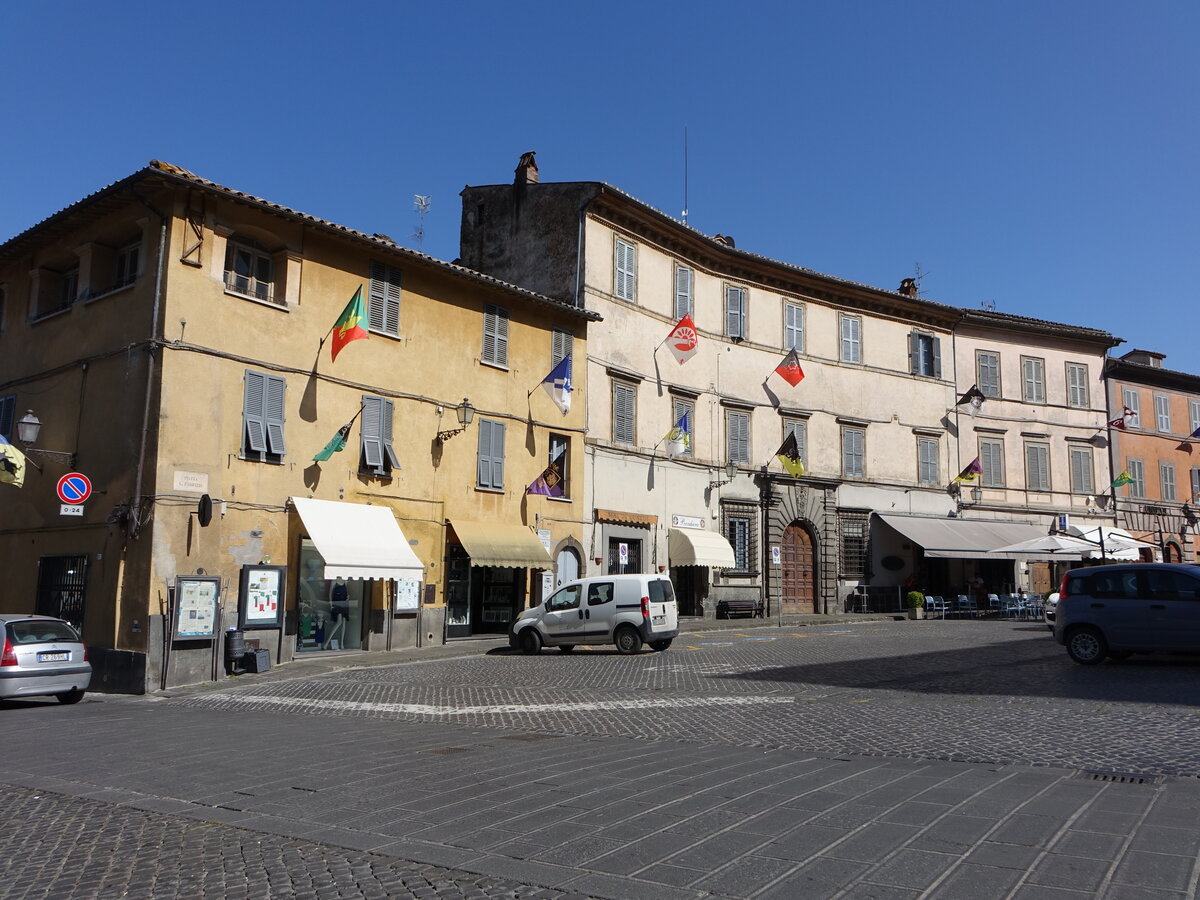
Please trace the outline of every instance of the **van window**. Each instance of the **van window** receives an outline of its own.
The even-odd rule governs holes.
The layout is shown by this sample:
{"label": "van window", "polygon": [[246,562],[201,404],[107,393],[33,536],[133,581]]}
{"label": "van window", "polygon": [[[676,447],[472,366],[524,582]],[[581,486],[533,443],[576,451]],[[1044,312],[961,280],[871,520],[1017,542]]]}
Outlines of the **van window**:
{"label": "van window", "polygon": [[1147,579],[1147,587],[1149,595],[1155,599],[1167,599],[1189,601],[1197,601],[1200,597],[1200,580],[1179,572],[1150,570],[1144,573]]}
{"label": "van window", "polygon": [[550,611],[570,609],[575,609],[579,608],[581,585],[571,585],[561,589],[550,597],[546,604],[546,609]]}
{"label": "van window", "polygon": [[658,603],[675,601],[672,585],[669,581],[659,579],[648,581],[648,596],[651,602]]}
{"label": "van window", "polygon": [[614,599],[613,583],[593,583],[588,588],[587,603],[588,607],[606,604]]}
{"label": "van window", "polygon": [[1093,597],[1103,599],[1134,599],[1138,596],[1137,585],[1137,572],[1133,570],[1099,571],[1086,579],[1087,586],[1084,592]]}

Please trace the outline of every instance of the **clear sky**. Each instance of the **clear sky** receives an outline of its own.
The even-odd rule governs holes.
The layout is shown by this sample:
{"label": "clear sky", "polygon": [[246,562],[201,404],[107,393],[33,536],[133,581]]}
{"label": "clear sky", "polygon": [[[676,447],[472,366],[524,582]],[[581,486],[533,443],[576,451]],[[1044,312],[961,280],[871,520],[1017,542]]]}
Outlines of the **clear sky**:
{"label": "clear sky", "polygon": [[520,153],[537,150],[542,181],[604,181],[677,218],[685,207],[684,128],[689,223],[703,232],[732,234],[741,249],[890,290],[921,267],[923,296],[932,300],[1105,329],[1127,340],[1114,354],[1140,347],[1167,353],[1166,367],[1199,374],[1200,151],[1200,2],[1107,0],[667,3],[663,2],[339,2],[111,3],[9,0],[0,5],[0,73],[6,134],[0,142],[0,240],[6,240],[68,204],[160,158],[233,188],[417,248],[414,194],[431,196],[421,250],[446,260],[456,258],[461,187],[510,181]]}

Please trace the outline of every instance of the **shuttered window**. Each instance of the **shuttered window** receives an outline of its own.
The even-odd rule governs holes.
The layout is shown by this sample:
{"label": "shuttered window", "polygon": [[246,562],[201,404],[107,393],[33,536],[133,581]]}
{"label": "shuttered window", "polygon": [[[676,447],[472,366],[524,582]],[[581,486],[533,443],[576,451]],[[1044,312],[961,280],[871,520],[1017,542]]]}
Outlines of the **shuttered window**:
{"label": "shuttered window", "polygon": [[500,490],[504,487],[505,441],[505,423],[482,419],[479,422],[477,466],[477,487]]}
{"label": "shuttered window", "polygon": [[377,261],[370,261],[370,285],[368,309],[369,331],[395,336],[399,336],[399,326],[401,291],[401,273],[399,269]]}
{"label": "shuttered window", "polygon": [[918,438],[918,480],[920,484],[930,485],[939,483],[939,477],[938,440],[933,438]]}
{"label": "shuttered window", "polygon": [[861,319],[851,316],[840,316],[840,358],[842,362],[855,363],[861,363],[862,357]]}
{"label": "shuttered window", "polygon": [[1123,390],[1123,402],[1124,408],[1130,411],[1126,418],[1125,424],[1129,427],[1140,428],[1140,394],[1139,390],[1127,388]]}
{"label": "shuttered window", "polygon": [[910,373],[927,377],[940,378],[941,374],[940,339],[933,335],[914,331],[909,334],[909,355]]}
{"label": "shuttered window", "polygon": [[612,387],[612,393],[613,441],[617,443],[634,444],[636,439],[636,386],[614,380]]}
{"label": "shuttered window", "polygon": [[740,464],[748,464],[750,460],[750,416],[749,412],[727,411],[726,416],[727,446],[727,459]]}
{"label": "shuttered window", "polygon": [[1200,401],[1196,400],[1189,400],[1189,418],[1190,422],[1189,429],[1189,435],[1194,434],[1200,427]]}
{"label": "shuttered window", "polygon": [[1027,443],[1025,447],[1027,489],[1034,491],[1050,491],[1049,454],[1049,445],[1040,443]]}
{"label": "shuttered window", "polygon": [[804,313],[805,311],[803,306],[791,303],[784,303],[784,349],[794,349],[799,353],[805,353]]}
{"label": "shuttered window", "polygon": [[683,316],[692,314],[693,308],[693,269],[677,265],[675,269],[674,312],[674,317],[676,321],[680,320]]}
{"label": "shuttered window", "polygon": [[617,237],[615,241],[615,266],[614,293],[620,299],[636,303],[637,261],[636,246]]}
{"label": "shuttered window", "polygon": [[672,399],[672,429],[684,415],[688,414],[688,432],[689,438],[680,455],[690,457],[695,455],[696,426],[695,405],[693,400],[676,397]]}
{"label": "shuttered window", "polygon": [[1044,360],[1038,358],[1022,357],[1023,401],[1030,403],[1046,403],[1044,370]]}
{"label": "shuttered window", "polygon": [[379,476],[390,477],[392,470],[400,468],[397,455],[393,446],[394,403],[389,399],[371,396],[363,396],[362,401],[363,407],[360,430],[361,438],[360,471],[367,472]]}
{"label": "shuttered window", "polygon": [[1146,498],[1146,492],[1144,464],[1143,459],[1133,458],[1128,458],[1126,470],[1133,480],[1129,485],[1130,491],[1130,496],[1136,498]]}
{"label": "shuttered window", "polygon": [[787,435],[795,435],[798,450],[801,461],[808,467],[807,438],[807,424],[805,420],[799,419],[783,419],[783,436],[786,441]]}
{"label": "shuttered window", "polygon": [[857,427],[842,427],[842,474],[847,477],[864,477],[865,471],[865,430]]}
{"label": "shuttered window", "polygon": [[1068,363],[1066,368],[1068,393],[1068,405],[1077,408],[1087,408],[1090,403],[1088,383],[1088,370],[1087,365]]}
{"label": "shuttered window", "polygon": [[1172,431],[1172,426],[1170,404],[1170,397],[1166,395],[1156,394],[1154,397],[1156,417],[1156,427],[1159,432],[1168,434]]}
{"label": "shuttered window", "polygon": [[976,355],[977,371],[977,385],[981,393],[988,398],[1001,398],[1000,363],[999,355],[995,353],[986,351],[978,351]]}
{"label": "shuttered window", "polygon": [[507,352],[509,315],[507,310],[487,303],[484,310],[482,361],[494,365],[507,368],[508,362]]}
{"label": "shuttered window", "polygon": [[1173,464],[1160,462],[1160,499],[1167,501],[1174,501],[1176,498],[1176,487],[1175,468]]}
{"label": "shuttered window", "polygon": [[554,328],[552,332],[551,363],[551,369],[555,366],[563,359],[568,356],[572,355],[573,347],[573,336],[571,332],[563,329]]}
{"label": "shuttered window", "polygon": [[1071,492],[1079,494],[1090,494],[1094,493],[1093,453],[1090,447],[1071,446],[1069,453],[1071,484]]}
{"label": "shuttered window", "polygon": [[242,454],[244,458],[262,461],[279,462],[286,451],[284,436],[284,403],[286,382],[283,378],[247,370],[244,377],[243,433]]}
{"label": "shuttered window", "polygon": [[1200,503],[1200,467],[1194,467],[1190,470],[1191,490],[1191,495],[1190,502],[1195,503]]}
{"label": "shuttered window", "polygon": [[734,339],[741,339],[745,338],[746,318],[746,289],[731,285],[725,285],[725,301],[726,335]]}
{"label": "shuttered window", "polygon": [[979,439],[979,455],[982,469],[981,480],[981,487],[1001,488],[1005,486],[1005,477],[1003,447],[1003,441],[992,439]]}
{"label": "shuttered window", "polygon": [[16,394],[10,394],[0,398],[0,434],[10,441],[14,441],[14,422]]}

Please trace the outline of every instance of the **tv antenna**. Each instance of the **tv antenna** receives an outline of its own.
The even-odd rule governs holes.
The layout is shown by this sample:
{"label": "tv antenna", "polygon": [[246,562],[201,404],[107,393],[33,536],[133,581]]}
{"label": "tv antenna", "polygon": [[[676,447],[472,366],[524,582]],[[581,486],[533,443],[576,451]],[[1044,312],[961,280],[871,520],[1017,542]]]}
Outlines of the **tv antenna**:
{"label": "tv antenna", "polygon": [[414,194],[414,208],[418,215],[418,219],[417,230],[413,233],[412,237],[416,238],[418,250],[422,249],[425,232],[424,224],[425,216],[429,211],[431,204],[431,195],[418,195]]}
{"label": "tv antenna", "polygon": [[991,312],[994,312],[996,308],[996,304],[994,300],[988,300],[980,302],[982,308]]}
{"label": "tv antenna", "polygon": [[684,191],[682,217],[683,224],[687,226],[689,213],[688,206],[688,142],[687,127],[685,124],[684,133],[684,161]]}
{"label": "tv antenna", "polygon": [[924,292],[922,285],[923,279],[931,273],[924,270],[918,260],[914,265],[914,279],[916,286],[918,296],[923,296]]}

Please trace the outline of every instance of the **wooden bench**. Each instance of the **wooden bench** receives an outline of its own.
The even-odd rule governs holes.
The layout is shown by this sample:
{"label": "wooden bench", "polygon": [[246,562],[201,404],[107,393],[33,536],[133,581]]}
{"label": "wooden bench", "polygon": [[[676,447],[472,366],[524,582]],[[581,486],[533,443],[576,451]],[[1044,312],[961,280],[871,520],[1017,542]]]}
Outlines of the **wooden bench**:
{"label": "wooden bench", "polygon": [[727,619],[737,615],[753,617],[763,617],[764,610],[761,598],[747,597],[743,598],[729,598],[718,601],[716,612],[716,618],[723,618]]}

